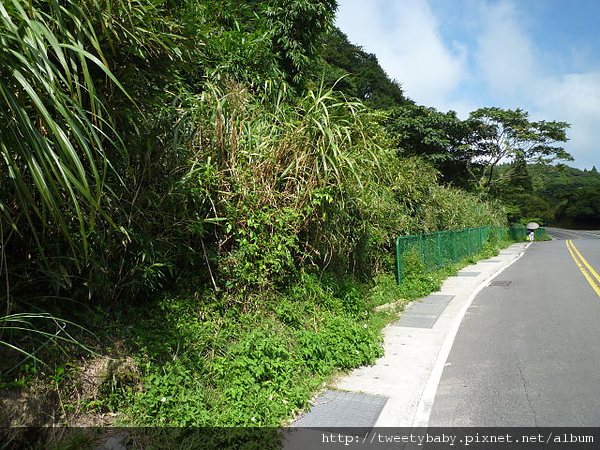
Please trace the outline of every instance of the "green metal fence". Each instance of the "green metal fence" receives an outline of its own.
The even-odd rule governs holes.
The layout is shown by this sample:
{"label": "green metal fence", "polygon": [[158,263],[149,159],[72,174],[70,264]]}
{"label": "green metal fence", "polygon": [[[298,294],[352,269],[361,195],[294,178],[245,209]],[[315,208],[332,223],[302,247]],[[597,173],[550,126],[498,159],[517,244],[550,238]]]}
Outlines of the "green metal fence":
{"label": "green metal fence", "polygon": [[[425,271],[430,271],[438,269],[450,264],[459,262],[469,256],[479,253],[488,239],[497,242],[503,239],[508,239],[518,241],[523,241],[527,239],[525,228],[492,227],[480,227],[454,231],[445,231],[419,235],[401,236],[396,239],[396,260],[398,285],[402,282],[405,267],[411,257],[417,257],[424,266]],[[541,228],[535,232],[536,238],[540,238],[546,234],[545,230]]]}

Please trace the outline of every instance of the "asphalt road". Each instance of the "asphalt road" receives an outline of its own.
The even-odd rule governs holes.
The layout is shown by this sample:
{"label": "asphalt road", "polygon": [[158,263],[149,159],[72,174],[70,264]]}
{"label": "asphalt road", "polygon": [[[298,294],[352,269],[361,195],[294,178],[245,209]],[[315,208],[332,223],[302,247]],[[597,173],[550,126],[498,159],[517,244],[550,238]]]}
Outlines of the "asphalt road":
{"label": "asphalt road", "polygon": [[532,243],[521,258],[499,275],[489,286],[484,288],[473,301],[461,324],[438,386],[428,426],[517,426],[545,427],[568,426],[600,426],[600,280],[594,274],[600,271],[600,237],[599,233],[554,229],[547,229],[554,241]]}

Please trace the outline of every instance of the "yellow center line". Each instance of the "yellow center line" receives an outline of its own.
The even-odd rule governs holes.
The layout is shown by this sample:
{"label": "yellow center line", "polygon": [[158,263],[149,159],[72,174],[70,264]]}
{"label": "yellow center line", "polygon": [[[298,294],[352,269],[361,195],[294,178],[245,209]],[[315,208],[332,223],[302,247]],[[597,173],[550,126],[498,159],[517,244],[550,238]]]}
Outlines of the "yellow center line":
{"label": "yellow center line", "polygon": [[586,260],[575,246],[571,240],[567,240],[566,243],[568,249],[572,257],[582,273],[585,277],[598,296],[600,296],[600,276]]}
{"label": "yellow center line", "polygon": [[571,244],[572,248],[586,267],[593,276],[594,276],[598,283],[600,283],[600,276],[594,269],[585,259],[581,254],[574,244],[573,244],[571,240]]}

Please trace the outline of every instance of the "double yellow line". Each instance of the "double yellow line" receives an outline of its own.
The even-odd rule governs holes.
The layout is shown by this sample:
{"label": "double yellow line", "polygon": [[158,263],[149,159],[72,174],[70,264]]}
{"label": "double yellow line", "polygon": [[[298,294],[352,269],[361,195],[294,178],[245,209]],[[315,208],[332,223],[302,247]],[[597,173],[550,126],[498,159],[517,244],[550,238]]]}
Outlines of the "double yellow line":
{"label": "double yellow line", "polygon": [[578,250],[573,243],[572,240],[567,240],[566,243],[568,249],[570,253],[578,267],[598,296],[600,296],[600,276],[594,269],[585,259]]}

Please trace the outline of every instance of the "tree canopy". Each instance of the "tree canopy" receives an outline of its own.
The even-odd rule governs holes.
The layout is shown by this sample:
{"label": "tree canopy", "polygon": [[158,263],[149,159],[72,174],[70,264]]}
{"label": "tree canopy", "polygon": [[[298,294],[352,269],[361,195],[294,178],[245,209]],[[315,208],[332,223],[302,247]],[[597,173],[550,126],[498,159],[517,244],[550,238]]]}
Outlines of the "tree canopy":
{"label": "tree canopy", "polygon": [[323,60],[321,70],[327,85],[336,89],[351,98],[356,98],[368,106],[377,109],[385,109],[412,103],[410,99],[406,98],[399,82],[391,80],[379,64],[376,55],[365,52],[358,46],[351,44],[346,36],[338,27],[324,34],[322,56]]}
{"label": "tree canopy", "polygon": [[553,144],[567,141],[566,130],[570,125],[565,122],[549,121],[532,121],[528,119],[529,114],[521,109],[511,110],[506,110],[496,107],[489,107],[476,110],[470,114],[470,119],[475,121],[474,133],[470,144],[468,165],[470,173],[480,188],[489,191],[494,183],[499,180],[494,177],[496,167],[503,161],[518,160],[548,164],[558,160],[573,160],[572,156],[561,147]]}
{"label": "tree canopy", "polygon": [[434,166],[441,173],[440,182],[464,188],[468,188],[471,182],[467,168],[469,160],[468,143],[471,139],[473,126],[471,122],[460,120],[453,110],[446,113],[440,112],[433,108],[410,104],[390,109],[385,124],[399,157],[420,156]]}

